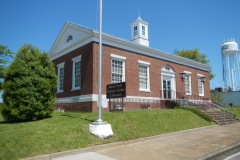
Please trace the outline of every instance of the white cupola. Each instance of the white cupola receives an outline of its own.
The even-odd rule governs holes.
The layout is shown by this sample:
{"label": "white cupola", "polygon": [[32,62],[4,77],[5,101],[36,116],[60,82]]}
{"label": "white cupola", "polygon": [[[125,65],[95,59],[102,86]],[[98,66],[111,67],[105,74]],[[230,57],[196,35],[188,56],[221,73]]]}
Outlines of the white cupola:
{"label": "white cupola", "polygon": [[148,32],[148,23],[141,19],[140,16],[134,21],[136,22],[131,23],[131,41],[134,41],[135,42],[149,47]]}

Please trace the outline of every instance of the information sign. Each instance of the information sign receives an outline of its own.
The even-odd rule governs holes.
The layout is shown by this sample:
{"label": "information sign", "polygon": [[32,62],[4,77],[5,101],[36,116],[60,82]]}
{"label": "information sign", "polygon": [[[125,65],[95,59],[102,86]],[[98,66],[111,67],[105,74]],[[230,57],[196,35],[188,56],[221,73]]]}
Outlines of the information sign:
{"label": "information sign", "polygon": [[126,97],[126,82],[122,82],[120,83],[116,83],[107,85],[106,87],[107,95],[107,99],[114,98],[119,98]]}

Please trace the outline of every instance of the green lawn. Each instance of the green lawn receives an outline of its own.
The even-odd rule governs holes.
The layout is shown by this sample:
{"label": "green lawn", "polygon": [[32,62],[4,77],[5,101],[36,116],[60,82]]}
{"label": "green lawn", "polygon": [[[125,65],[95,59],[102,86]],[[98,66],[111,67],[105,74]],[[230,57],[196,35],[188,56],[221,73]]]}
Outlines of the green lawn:
{"label": "green lawn", "polygon": [[103,113],[103,119],[111,124],[114,134],[114,136],[108,139],[103,140],[92,136],[88,130],[88,124],[97,119],[97,113],[62,113],[54,112],[52,118],[32,122],[18,123],[6,123],[0,115],[0,159],[16,159],[30,157],[45,154],[92,146],[101,144],[127,140],[177,131],[205,126],[213,124],[200,118],[191,112],[179,109],[162,109],[160,110],[148,110],[125,112],[114,112]]}
{"label": "green lawn", "polygon": [[240,106],[236,106],[232,107],[232,110],[229,106],[227,107],[222,107],[222,109],[227,111],[228,112],[232,114],[232,113],[240,119]]}
{"label": "green lawn", "polygon": [[240,117],[240,106],[236,107],[233,107],[233,112],[239,119]]}

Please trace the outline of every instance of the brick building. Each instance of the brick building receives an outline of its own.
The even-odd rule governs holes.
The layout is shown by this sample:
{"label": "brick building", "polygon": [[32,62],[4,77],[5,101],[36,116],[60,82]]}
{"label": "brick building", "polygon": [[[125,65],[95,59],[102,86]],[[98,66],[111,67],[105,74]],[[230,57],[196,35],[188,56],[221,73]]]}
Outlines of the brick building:
{"label": "brick building", "polygon": [[[119,82],[126,82],[126,90],[127,96],[124,100],[124,108],[139,108],[144,104],[148,104],[148,107],[154,108],[155,107],[159,108],[164,100],[169,99],[175,100],[178,99],[204,100],[210,99],[209,66],[175,55],[169,54],[153,49],[149,47],[148,32],[148,24],[139,17],[131,25],[131,41],[122,39],[108,34],[102,34],[103,42],[102,51],[103,69],[102,73],[103,81],[102,87],[103,99],[103,108],[108,108],[109,102],[106,98],[106,85]],[[56,67],[56,72],[58,76],[57,98],[57,102],[60,103],[65,110],[78,111],[97,111],[98,87],[98,48],[99,32],[95,30],[78,25],[70,22],[66,22],[51,49],[49,54]]]}

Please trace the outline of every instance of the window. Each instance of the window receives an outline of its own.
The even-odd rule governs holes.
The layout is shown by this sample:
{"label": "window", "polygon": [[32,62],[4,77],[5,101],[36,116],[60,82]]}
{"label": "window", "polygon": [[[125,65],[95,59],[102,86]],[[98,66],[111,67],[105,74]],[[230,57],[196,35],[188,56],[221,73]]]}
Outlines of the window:
{"label": "window", "polygon": [[80,88],[80,84],[81,80],[80,77],[81,79],[80,69],[81,65],[80,61],[76,62],[75,63],[75,88]]}
{"label": "window", "polygon": [[134,29],[134,36],[137,36],[138,32],[137,34],[137,26],[135,26]]}
{"label": "window", "polygon": [[146,36],[145,35],[145,26],[142,26],[142,35]]}
{"label": "window", "polygon": [[58,73],[57,86],[57,92],[63,92],[64,86],[64,66],[65,62],[62,63],[57,65],[58,69]]}
{"label": "window", "polygon": [[73,39],[72,35],[69,35],[67,38],[66,42],[68,42],[72,40]]}
{"label": "window", "polygon": [[111,55],[112,59],[112,83],[117,83],[124,82],[125,80],[125,60],[126,58],[121,56],[113,55],[113,54]]}
{"label": "window", "polygon": [[139,90],[142,91],[150,91],[150,87],[149,72],[149,67],[150,63],[142,61],[138,61],[139,63]]}
{"label": "window", "polygon": [[76,90],[81,89],[81,58],[82,56],[81,55],[72,59],[73,63],[73,68],[72,83],[72,90]]}
{"label": "window", "polygon": [[198,76],[198,86],[199,96],[204,96],[204,88],[201,76]]}
{"label": "window", "polygon": [[186,95],[191,95],[192,94],[191,87],[191,74],[187,73],[185,73],[185,91]]}
{"label": "window", "polygon": [[123,63],[122,61],[112,60],[112,83],[118,83],[123,81]]}

